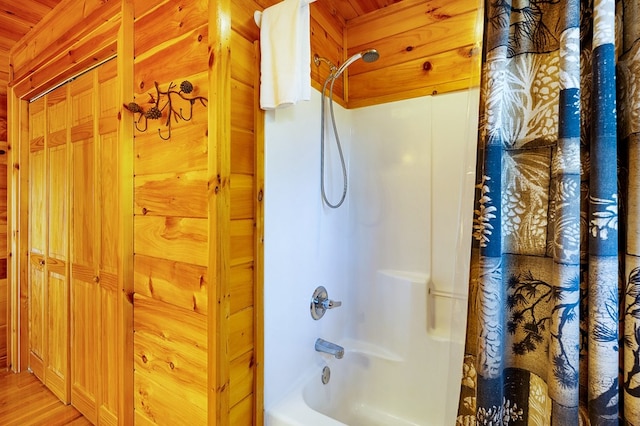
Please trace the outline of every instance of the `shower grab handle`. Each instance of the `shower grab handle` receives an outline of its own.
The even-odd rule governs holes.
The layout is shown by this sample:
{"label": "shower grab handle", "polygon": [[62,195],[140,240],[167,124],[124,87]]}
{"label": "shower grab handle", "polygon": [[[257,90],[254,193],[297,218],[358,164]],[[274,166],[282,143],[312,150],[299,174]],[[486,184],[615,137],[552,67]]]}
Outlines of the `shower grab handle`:
{"label": "shower grab handle", "polygon": [[310,307],[311,315],[314,320],[319,320],[325,314],[326,310],[331,309],[342,306],[342,301],[329,300],[327,290],[322,286],[318,286],[315,290],[311,299]]}

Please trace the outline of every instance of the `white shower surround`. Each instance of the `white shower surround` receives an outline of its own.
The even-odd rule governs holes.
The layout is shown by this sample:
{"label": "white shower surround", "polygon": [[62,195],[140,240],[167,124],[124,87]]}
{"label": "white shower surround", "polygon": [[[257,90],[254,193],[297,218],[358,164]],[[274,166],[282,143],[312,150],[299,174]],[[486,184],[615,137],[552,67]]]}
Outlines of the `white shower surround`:
{"label": "white shower surround", "polygon": [[[320,194],[320,93],[313,90],[311,102],[267,113],[265,131],[265,406],[267,424],[274,424],[283,406],[302,400],[303,389],[312,389],[323,365],[329,363],[342,370],[340,361],[314,351],[314,341],[319,337],[345,346],[345,364],[365,347],[372,349],[367,356],[397,356],[405,362],[404,371],[452,359],[434,370],[428,383],[408,383],[409,397],[424,407],[428,399],[440,401],[440,409],[432,424],[451,424],[457,404],[466,301],[426,296],[428,288],[458,294],[466,292],[469,235],[463,235],[463,246],[457,255],[461,219],[470,231],[477,113],[477,90],[420,98],[352,110],[335,106],[336,118],[348,165],[349,189],[345,204],[335,211],[322,205]],[[322,319],[314,322],[309,313],[309,299],[317,285],[325,285],[331,299],[343,301],[342,307],[328,311]],[[327,148],[332,156],[327,163],[328,199],[339,200],[342,186],[340,170],[331,131],[327,130]],[[395,291],[393,281],[385,284],[385,276],[414,276],[413,292]],[[421,311],[403,309],[405,301],[422,299]],[[351,395],[367,383],[350,383]],[[453,331],[454,341],[448,344]]]}

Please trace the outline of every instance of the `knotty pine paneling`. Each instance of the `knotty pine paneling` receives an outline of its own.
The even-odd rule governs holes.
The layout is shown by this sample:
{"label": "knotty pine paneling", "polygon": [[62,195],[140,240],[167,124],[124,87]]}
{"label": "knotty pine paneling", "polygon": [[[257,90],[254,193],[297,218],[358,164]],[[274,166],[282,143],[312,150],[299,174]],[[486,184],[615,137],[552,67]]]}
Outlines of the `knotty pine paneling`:
{"label": "knotty pine paneling", "polygon": [[206,316],[140,295],[136,294],[134,298],[134,334],[135,396],[136,416],[143,416],[147,422],[174,425],[206,424],[207,414],[207,375],[203,373],[207,368],[207,331]]}
{"label": "knotty pine paneling", "polygon": [[[135,131],[134,186],[134,403],[136,424],[207,424],[207,335],[208,215],[208,156],[217,154],[208,152],[208,116],[206,107],[197,101],[193,106],[192,121],[173,121],[170,141],[159,138],[158,128],[166,138],[167,106],[160,120],[149,120],[147,132]],[[171,82],[179,86],[183,80],[190,80],[195,90],[187,96],[208,96],[208,0],[188,0],[180,3],[143,1],[135,4],[134,37],[135,60],[134,65],[135,101],[147,109],[156,93],[154,82],[165,92]],[[174,96],[174,108],[188,115],[189,102]]]}
{"label": "knotty pine paneling", "polygon": [[244,355],[252,350],[254,345],[254,312],[252,307],[249,307],[231,315],[230,320],[230,335],[229,348],[230,358],[232,361],[241,356]]}
{"label": "knotty pine paneling", "polygon": [[207,220],[200,218],[190,218],[163,216],[144,216],[136,215],[134,219],[134,243],[135,253],[160,258],[203,266],[207,266]]}
{"label": "knotty pine paneling", "polygon": [[6,81],[3,82],[0,78],[0,143],[5,143],[4,149],[6,149],[7,133],[7,106],[6,85]]}
{"label": "knotty pine paneling", "polygon": [[[0,65],[0,369],[7,367],[7,311],[8,305],[6,271],[7,258],[8,254],[7,245],[7,139],[7,103],[6,88],[7,78],[2,73],[2,65]],[[8,58],[4,58],[0,56],[0,64],[6,64],[8,70]]]}
{"label": "knotty pine paneling", "polygon": [[12,48],[10,61],[13,68],[13,84],[16,95],[28,98],[36,95],[102,62],[115,55],[117,50],[116,41],[118,31],[120,27],[120,14],[121,0],[62,0],[53,13],[49,14]]}
{"label": "knotty pine paneling", "polygon": [[[208,29],[204,20],[201,27],[195,29],[176,39],[172,39],[164,43],[161,48],[147,47],[147,50],[136,49],[135,73],[136,87],[136,94],[155,93],[154,81],[159,82],[162,89],[166,90],[169,82],[173,81],[179,85],[182,80],[199,73],[206,72],[208,64]],[[206,86],[195,86],[204,92],[194,92],[193,95],[199,94],[205,96]],[[197,104],[196,111],[203,109],[201,105]]]}
{"label": "knotty pine paneling", "polygon": [[232,407],[240,402],[252,393],[254,381],[253,367],[254,363],[254,354],[252,350],[241,355],[233,360],[230,365],[230,405]]}
{"label": "knotty pine paneling", "polygon": [[206,170],[198,170],[181,173],[168,173],[136,176],[134,193],[135,203],[134,211],[137,215],[166,216],[201,218],[207,218],[207,175]]}
{"label": "knotty pine paneling", "polygon": [[[134,36],[135,56],[139,57],[142,53],[154,50],[163,51],[170,45],[190,34],[207,22],[202,18],[208,16],[208,1],[193,1],[186,3],[169,1],[162,3],[150,13],[136,18],[136,29]],[[203,42],[206,46],[206,35]]]}
{"label": "knotty pine paneling", "polygon": [[[343,63],[345,54],[343,47],[344,43],[344,32],[345,22],[339,15],[329,2],[320,1],[311,4],[310,9],[311,17],[310,21],[311,41],[311,71],[312,85],[321,91],[325,80],[329,74],[330,68],[326,63],[322,62],[317,67],[313,61],[314,54],[329,59],[337,68]],[[334,99],[344,106],[344,74],[335,82],[334,89]]]}
{"label": "knotty pine paneling", "polygon": [[233,268],[229,284],[230,300],[230,314],[235,314],[241,310],[253,305],[254,297],[254,276],[255,272],[252,265],[240,266]]}
{"label": "knotty pine paneling", "polygon": [[262,282],[256,282],[256,228],[258,203],[257,196],[260,189],[256,186],[259,178],[256,171],[258,150],[256,120],[263,120],[263,116],[258,112],[257,101],[259,78],[259,69],[254,42],[259,39],[259,29],[255,24],[253,17],[254,12],[274,4],[279,0],[254,1],[250,0],[231,1],[231,136],[229,153],[231,161],[230,167],[229,246],[229,271],[224,293],[230,295],[224,299],[229,317],[226,332],[229,340],[227,344],[229,358],[225,367],[228,372],[228,395],[223,406],[227,412],[221,413],[222,425],[245,425],[260,424],[262,420],[262,390],[257,388],[262,384],[262,357],[258,335],[263,332],[261,322],[256,313],[261,311],[254,308]]}
{"label": "knotty pine paneling", "polygon": [[7,279],[0,279],[0,369],[4,369],[7,365],[7,313],[8,304],[7,295],[8,294]]}
{"label": "knotty pine paneling", "polygon": [[10,78],[9,71],[10,69],[9,64],[10,62],[8,53],[0,49],[0,97],[5,96],[6,98],[7,92],[7,86]]}
{"label": "knotty pine paneling", "polygon": [[207,294],[207,268],[189,263],[168,260],[137,254],[136,259],[136,268],[134,276],[134,283],[135,293],[144,296],[175,305],[181,308],[194,311],[206,316],[208,311]]}
{"label": "knotty pine paneling", "polygon": [[[469,45],[434,55],[398,64],[388,68],[384,68],[351,76],[349,80],[349,103],[352,107],[365,105],[378,101],[386,102],[403,98],[441,93],[469,88],[475,83],[471,80],[472,68],[477,62],[473,47]],[[392,71],[393,79],[389,78]]]}
{"label": "knotty pine paneling", "polygon": [[381,55],[377,62],[369,63],[359,60],[348,68],[348,85],[347,106],[352,108],[414,97],[465,89],[478,84],[479,52],[476,48],[477,0],[462,0],[454,2],[443,0],[406,0],[376,11],[360,16],[346,22],[347,57],[369,48],[376,48]]}

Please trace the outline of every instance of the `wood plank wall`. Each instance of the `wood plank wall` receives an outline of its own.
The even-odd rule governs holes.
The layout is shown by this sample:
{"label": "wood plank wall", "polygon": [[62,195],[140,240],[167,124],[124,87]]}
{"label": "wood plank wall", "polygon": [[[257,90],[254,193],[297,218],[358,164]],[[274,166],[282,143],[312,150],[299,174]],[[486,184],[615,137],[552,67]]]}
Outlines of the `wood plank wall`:
{"label": "wood plank wall", "polygon": [[10,71],[9,62],[9,54],[2,52],[0,54],[0,94],[5,94],[6,96],[8,81],[9,83],[9,69]]}
{"label": "wood plank wall", "polygon": [[[326,63],[322,63],[317,67],[312,60],[315,55],[328,59],[338,68],[344,61],[346,53],[344,48],[345,42],[345,21],[340,15],[333,2],[320,0],[313,3],[310,6],[311,20],[310,18],[311,36],[311,68],[312,86],[321,91],[325,80],[329,74],[329,68]],[[344,75],[343,78],[338,79],[334,86],[334,100],[346,107],[344,89]]]}
{"label": "wood plank wall", "polygon": [[259,303],[262,286],[261,265],[259,261],[261,256],[260,217],[258,213],[262,199],[261,175],[257,172],[263,159],[259,155],[260,128],[264,118],[258,107],[259,77],[259,67],[257,47],[254,42],[259,39],[259,28],[254,24],[253,13],[278,2],[274,0],[257,3],[251,0],[231,1],[231,24],[230,47],[231,69],[230,106],[230,141],[229,145],[230,163],[230,201],[229,212],[230,234],[228,280],[223,309],[229,316],[227,332],[229,338],[226,364],[221,367],[228,373],[228,383],[218,383],[223,389],[228,386],[228,395],[222,396],[217,415],[221,425],[241,425],[262,424],[262,367],[263,359],[261,346],[262,326],[262,307]]}
{"label": "wood plank wall", "polygon": [[2,74],[0,71],[0,370],[7,368],[7,345],[8,311],[7,264],[7,255],[8,251],[7,246],[7,107],[6,82],[2,82]]}
{"label": "wood plank wall", "polygon": [[346,22],[346,51],[349,56],[369,48],[376,48],[380,54],[380,59],[372,63],[357,61],[348,68],[348,86],[347,105],[351,108],[415,97],[466,89],[479,84],[479,50],[475,49],[477,40],[476,28],[478,0],[405,0]]}
{"label": "wood plank wall", "polygon": [[[140,424],[207,424],[207,318],[209,285],[207,281],[208,251],[207,171],[208,164],[207,109],[197,102],[194,106],[192,121],[173,123],[171,139],[166,141],[159,138],[159,130],[167,138],[166,110],[162,120],[149,121],[147,132],[135,131],[134,150],[134,394],[135,423]],[[178,3],[171,1],[158,2],[154,0],[134,2],[134,75],[135,101],[148,110],[150,95],[156,96],[154,81],[165,91],[171,82],[179,86],[184,79],[190,81],[195,89],[190,95],[209,96],[207,85],[208,65],[208,0],[189,0]],[[177,106],[188,116],[188,104],[176,97]]]}

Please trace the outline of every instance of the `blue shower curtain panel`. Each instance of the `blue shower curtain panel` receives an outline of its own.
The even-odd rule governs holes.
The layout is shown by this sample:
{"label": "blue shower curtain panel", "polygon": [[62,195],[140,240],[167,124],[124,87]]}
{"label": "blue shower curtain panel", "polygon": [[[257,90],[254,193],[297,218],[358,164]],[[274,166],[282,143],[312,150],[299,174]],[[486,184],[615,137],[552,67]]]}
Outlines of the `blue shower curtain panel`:
{"label": "blue shower curtain panel", "polygon": [[476,194],[466,347],[457,425],[640,425],[640,140],[640,1],[486,0]]}

